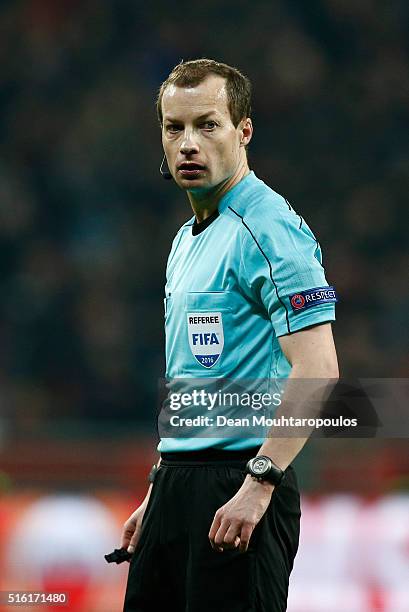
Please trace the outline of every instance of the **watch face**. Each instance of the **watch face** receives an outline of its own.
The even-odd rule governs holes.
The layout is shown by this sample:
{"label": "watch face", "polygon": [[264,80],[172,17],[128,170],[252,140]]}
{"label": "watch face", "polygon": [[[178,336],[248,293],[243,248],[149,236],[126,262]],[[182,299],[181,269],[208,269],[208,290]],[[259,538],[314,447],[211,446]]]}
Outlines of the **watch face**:
{"label": "watch face", "polygon": [[262,475],[269,471],[270,467],[270,461],[266,458],[260,457],[253,460],[251,468],[253,472],[254,473],[258,475]]}

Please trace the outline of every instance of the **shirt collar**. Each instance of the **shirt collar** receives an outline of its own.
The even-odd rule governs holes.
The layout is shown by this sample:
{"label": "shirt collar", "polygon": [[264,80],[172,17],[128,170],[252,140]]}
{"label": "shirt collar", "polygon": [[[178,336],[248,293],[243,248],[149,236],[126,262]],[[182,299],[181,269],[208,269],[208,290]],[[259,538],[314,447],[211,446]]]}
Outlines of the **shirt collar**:
{"label": "shirt collar", "polygon": [[251,185],[258,181],[256,176],[252,170],[249,173],[230,189],[221,199],[219,203],[218,209],[220,214],[224,212],[233,200],[241,196],[246,189]]}

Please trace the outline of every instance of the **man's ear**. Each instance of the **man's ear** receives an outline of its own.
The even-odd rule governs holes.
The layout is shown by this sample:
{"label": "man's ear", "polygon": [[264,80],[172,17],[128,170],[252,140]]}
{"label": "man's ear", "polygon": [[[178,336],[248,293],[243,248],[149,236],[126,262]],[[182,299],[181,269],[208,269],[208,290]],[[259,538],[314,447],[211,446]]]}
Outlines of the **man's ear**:
{"label": "man's ear", "polygon": [[240,145],[243,146],[247,146],[249,143],[252,137],[253,132],[253,128],[251,119],[249,118],[250,117],[246,118],[241,121],[240,138]]}

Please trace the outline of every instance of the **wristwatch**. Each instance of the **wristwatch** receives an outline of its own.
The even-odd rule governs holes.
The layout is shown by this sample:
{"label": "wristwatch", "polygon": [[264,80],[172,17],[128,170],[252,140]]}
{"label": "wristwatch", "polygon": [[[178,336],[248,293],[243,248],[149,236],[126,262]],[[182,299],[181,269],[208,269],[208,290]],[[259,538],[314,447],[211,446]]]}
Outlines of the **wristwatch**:
{"label": "wristwatch", "polygon": [[269,457],[261,455],[249,460],[246,467],[246,474],[250,474],[255,479],[260,482],[266,481],[276,486],[278,486],[284,478],[285,472],[278,467]]}

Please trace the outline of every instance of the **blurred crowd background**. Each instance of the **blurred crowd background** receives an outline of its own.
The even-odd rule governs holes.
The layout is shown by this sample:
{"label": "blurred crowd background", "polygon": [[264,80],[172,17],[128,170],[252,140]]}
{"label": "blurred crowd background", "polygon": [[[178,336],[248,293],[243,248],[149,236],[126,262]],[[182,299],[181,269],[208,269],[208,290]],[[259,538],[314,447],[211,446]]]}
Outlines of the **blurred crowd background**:
{"label": "blurred crowd background", "polygon": [[312,227],[322,243],[328,280],[336,286],[341,297],[335,333],[343,375],[378,377],[407,376],[409,342],[407,320],[409,254],[407,236],[409,45],[409,4],[404,0],[389,2],[338,0],[235,2],[176,3],[103,0],[18,0],[0,4],[0,284],[1,391],[3,415],[33,426],[48,417],[151,422],[157,379],[163,372],[163,332],[162,299],[166,259],[174,232],[191,214],[186,197],[173,185],[162,180],[158,171],[162,152],[154,105],[157,88],[179,60],[208,56],[235,65],[250,77],[254,85],[253,116],[256,131],[249,152],[252,170],[287,198]]}
{"label": "blurred crowd background", "polygon": [[[154,103],[159,86],[177,62],[205,56],[236,66],[252,79],[254,136],[249,151],[250,167],[273,188],[287,198],[320,238],[328,280],[340,294],[334,333],[343,377],[407,377],[409,369],[408,284],[409,260],[407,199],[409,168],[409,3],[405,0],[308,0],[175,2],[127,0],[5,0],[0,5],[0,547],[1,588],[39,586],[38,574],[31,574],[31,584],[22,578],[27,567],[46,567],[45,585],[69,584],[79,603],[70,609],[114,612],[124,588],[125,570],[102,571],[102,550],[118,544],[120,526],[146,489],[145,478],[154,456],[157,381],[164,373],[163,294],[166,260],[174,233],[192,214],[185,195],[159,175],[162,150]],[[383,545],[398,545],[402,572],[394,572],[398,588],[392,600],[389,560],[398,558],[392,550],[381,555],[368,553],[368,559],[385,559],[385,567],[337,583],[338,567],[334,567],[333,590],[322,591],[322,572],[343,549],[346,568],[360,547],[357,531],[347,546],[342,534],[319,557],[319,543],[338,535],[334,528],[359,515],[368,527],[368,545],[388,525],[404,526],[407,496],[390,501],[382,495],[408,489],[409,457],[407,441],[361,440],[311,441],[298,463],[302,489],[313,496],[339,492],[380,496],[370,521],[355,499],[324,497],[323,506],[306,504],[304,525],[312,547],[304,545],[298,574],[311,588],[310,569],[315,568],[316,604],[307,610],[339,612],[334,602],[345,600],[346,589],[359,580],[359,597],[347,610],[404,612],[409,604],[407,589],[399,605],[395,595],[409,579],[407,532],[385,535]],[[92,563],[101,581],[118,580],[110,598],[83,603],[88,573],[78,574],[78,539],[84,542],[83,558]],[[102,504],[99,528],[105,539],[87,535],[87,516],[95,517],[95,498]],[[76,529],[47,531],[57,515],[64,526],[70,516]],[[34,556],[15,555],[28,540]],[[301,586],[301,597],[291,610],[307,612]],[[396,519],[383,521],[384,502]],[[49,499],[63,491],[76,497]],[[35,553],[48,554],[48,561],[35,559]],[[61,565],[61,550],[72,555]],[[89,543],[91,537],[101,542],[98,550]],[[80,489],[92,498],[81,499]]]}

